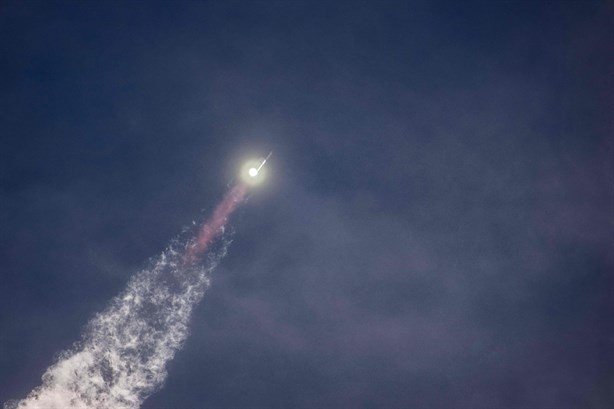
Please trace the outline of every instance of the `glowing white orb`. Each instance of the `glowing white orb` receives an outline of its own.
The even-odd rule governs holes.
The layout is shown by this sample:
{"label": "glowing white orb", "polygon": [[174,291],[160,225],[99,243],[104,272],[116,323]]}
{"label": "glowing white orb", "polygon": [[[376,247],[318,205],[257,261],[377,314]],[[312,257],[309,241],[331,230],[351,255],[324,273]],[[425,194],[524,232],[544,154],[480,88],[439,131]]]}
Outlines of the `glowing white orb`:
{"label": "glowing white orb", "polygon": [[254,158],[256,159],[247,160],[241,168],[240,173],[240,177],[244,183],[250,186],[255,186],[260,184],[267,178],[268,172],[267,167],[263,165],[264,158]]}

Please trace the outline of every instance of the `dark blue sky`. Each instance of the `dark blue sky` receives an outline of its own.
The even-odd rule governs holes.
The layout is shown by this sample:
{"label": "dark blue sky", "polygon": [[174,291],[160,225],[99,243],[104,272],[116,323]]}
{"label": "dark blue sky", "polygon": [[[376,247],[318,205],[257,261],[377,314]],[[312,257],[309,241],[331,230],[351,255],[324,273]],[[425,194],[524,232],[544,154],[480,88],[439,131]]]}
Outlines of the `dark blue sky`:
{"label": "dark blue sky", "polygon": [[73,345],[87,321],[186,226],[207,215],[223,195],[243,158],[273,150],[269,179],[233,218],[234,241],[201,305],[195,310],[187,343],[170,364],[167,384],[145,402],[144,408],[332,407],[499,408],[605,408],[614,406],[614,74],[614,8],[606,2],[381,2],[218,1],[214,2],[61,2],[8,0],[0,8],[0,401],[27,396],[58,352]]}

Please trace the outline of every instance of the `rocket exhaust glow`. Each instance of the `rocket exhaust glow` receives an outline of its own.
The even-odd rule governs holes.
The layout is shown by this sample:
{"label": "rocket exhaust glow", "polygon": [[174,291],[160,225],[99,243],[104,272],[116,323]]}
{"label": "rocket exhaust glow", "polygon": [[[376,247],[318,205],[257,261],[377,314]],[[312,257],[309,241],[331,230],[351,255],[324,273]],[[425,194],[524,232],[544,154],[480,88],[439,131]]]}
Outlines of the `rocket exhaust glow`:
{"label": "rocket exhaust glow", "polygon": [[[210,283],[210,275],[227,251],[229,240],[224,234],[224,228],[230,216],[243,201],[248,189],[247,184],[239,183],[229,190],[193,239],[186,241],[176,240],[156,258],[152,266],[139,272],[131,278],[125,290],[112,299],[108,307],[91,319],[82,335],[82,340],[71,349],[60,354],[58,360],[44,372],[42,385],[36,388],[23,400],[5,402],[5,409],[27,408],[56,409],[78,408],[83,409],[137,409],[149,395],[162,386],[166,376],[166,365],[181,347],[188,334],[188,323],[193,308],[202,298]],[[217,250],[212,250],[212,243],[221,237],[221,247]],[[271,155],[260,164],[260,169]]]}
{"label": "rocket exhaust glow", "polygon": [[242,184],[238,184],[233,187],[225,196],[221,203],[217,206],[211,217],[207,223],[203,224],[195,241],[186,248],[184,260],[188,263],[194,263],[205,253],[208,247],[213,240],[222,233],[222,230],[229,217],[236,208],[243,200],[248,188]]}

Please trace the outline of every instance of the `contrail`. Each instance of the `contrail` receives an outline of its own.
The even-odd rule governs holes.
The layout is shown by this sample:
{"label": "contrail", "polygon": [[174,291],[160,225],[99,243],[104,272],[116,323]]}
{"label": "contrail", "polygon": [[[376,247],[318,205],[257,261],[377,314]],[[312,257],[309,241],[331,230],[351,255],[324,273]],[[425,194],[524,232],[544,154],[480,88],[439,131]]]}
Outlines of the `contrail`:
{"label": "contrail", "polygon": [[[181,347],[188,334],[188,324],[192,309],[201,299],[209,284],[209,275],[226,253],[229,241],[222,238],[221,248],[213,252],[210,247],[218,237],[223,235],[225,225],[230,215],[244,199],[247,189],[246,185],[238,184],[231,189],[214,211],[209,220],[202,225],[196,237],[186,243],[174,242],[157,258],[152,267],[141,271],[131,278],[125,290],[113,299],[104,311],[96,315],[87,325],[81,340],[70,350],[61,353],[56,363],[47,369],[42,378],[43,384],[36,388],[23,400],[5,402],[5,409],[27,408],[54,409],[78,408],[115,409],[127,409],[138,408],[145,398],[162,385],[166,376],[166,365]],[[204,263],[200,261],[206,253],[207,257]]]}

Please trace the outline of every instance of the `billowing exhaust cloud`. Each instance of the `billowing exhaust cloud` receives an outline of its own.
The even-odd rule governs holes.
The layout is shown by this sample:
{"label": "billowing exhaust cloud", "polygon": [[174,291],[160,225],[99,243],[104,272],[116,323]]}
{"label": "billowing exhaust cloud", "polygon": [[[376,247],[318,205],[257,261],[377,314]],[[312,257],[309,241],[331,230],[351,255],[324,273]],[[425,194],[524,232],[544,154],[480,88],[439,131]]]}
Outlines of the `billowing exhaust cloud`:
{"label": "billowing exhaust cloud", "polygon": [[[193,308],[201,299],[209,284],[209,275],[226,253],[229,240],[223,235],[226,222],[237,206],[243,201],[247,188],[242,184],[238,184],[228,192],[211,217],[202,227],[195,238],[185,241],[176,240],[153,263],[151,268],[141,271],[131,278],[125,290],[111,301],[109,306],[89,322],[80,341],[70,350],[62,353],[55,364],[48,368],[42,377],[43,383],[22,400],[4,403],[5,409],[28,408],[55,409],[78,408],[117,409],[138,408],[143,400],[163,384],[166,376],[166,364],[181,347],[188,334],[188,323]],[[220,235],[221,243],[215,248],[210,247]]]}

